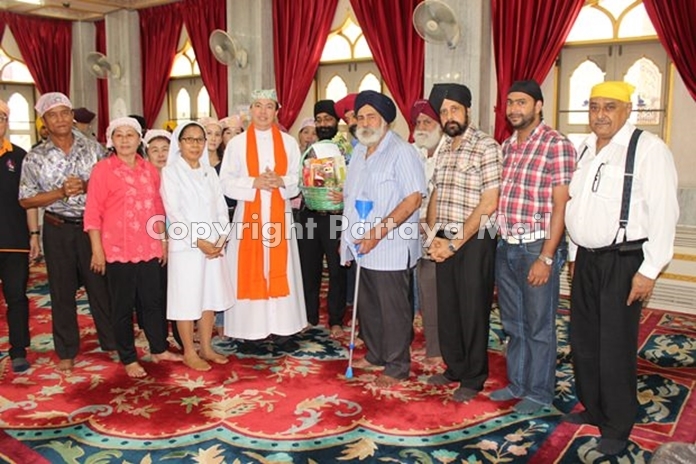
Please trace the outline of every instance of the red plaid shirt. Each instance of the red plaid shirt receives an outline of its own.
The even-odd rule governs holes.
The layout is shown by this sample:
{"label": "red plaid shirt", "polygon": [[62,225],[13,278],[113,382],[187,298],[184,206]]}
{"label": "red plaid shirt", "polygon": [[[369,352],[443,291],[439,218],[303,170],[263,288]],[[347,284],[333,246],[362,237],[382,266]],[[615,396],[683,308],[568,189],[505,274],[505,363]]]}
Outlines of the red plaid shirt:
{"label": "red plaid shirt", "polygon": [[519,231],[511,230],[514,224],[527,224],[532,233],[534,223],[540,223],[548,238],[549,219],[552,208],[552,189],[557,186],[569,184],[575,168],[576,151],[572,143],[562,134],[551,128],[542,121],[532,132],[525,142],[517,143],[517,132],[503,143],[503,167],[501,188],[498,211],[502,237],[507,237],[508,231],[519,239]]}

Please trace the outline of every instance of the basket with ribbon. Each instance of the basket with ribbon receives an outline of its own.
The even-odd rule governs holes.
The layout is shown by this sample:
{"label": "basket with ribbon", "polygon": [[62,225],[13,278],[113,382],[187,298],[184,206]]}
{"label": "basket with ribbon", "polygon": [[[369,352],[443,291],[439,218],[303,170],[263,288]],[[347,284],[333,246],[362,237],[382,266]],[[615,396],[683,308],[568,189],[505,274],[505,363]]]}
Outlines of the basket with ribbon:
{"label": "basket with ribbon", "polygon": [[310,146],[301,157],[301,176],[299,184],[306,206],[310,209],[320,211],[341,211],[343,207],[343,202],[337,202],[330,197],[330,191],[341,191],[346,175],[346,165],[344,156],[336,143],[327,140],[317,142]]}

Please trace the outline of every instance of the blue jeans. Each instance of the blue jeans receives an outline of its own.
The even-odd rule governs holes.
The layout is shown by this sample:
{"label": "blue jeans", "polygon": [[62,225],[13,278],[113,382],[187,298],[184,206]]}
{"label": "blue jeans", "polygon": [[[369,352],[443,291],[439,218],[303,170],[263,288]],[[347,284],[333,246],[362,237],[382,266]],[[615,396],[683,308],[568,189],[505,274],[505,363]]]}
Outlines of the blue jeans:
{"label": "blue jeans", "polygon": [[528,274],[532,265],[538,260],[544,241],[540,240],[527,244],[512,245],[500,239],[497,248],[495,273],[503,329],[509,337],[507,352],[507,373],[510,391],[516,398],[526,398],[545,405],[550,405],[553,401],[555,389],[556,354],[556,340],[555,317],[559,302],[560,280],[560,271],[567,258],[567,245],[563,239],[555,254],[550,277],[546,284],[536,287],[531,286],[527,281]]}

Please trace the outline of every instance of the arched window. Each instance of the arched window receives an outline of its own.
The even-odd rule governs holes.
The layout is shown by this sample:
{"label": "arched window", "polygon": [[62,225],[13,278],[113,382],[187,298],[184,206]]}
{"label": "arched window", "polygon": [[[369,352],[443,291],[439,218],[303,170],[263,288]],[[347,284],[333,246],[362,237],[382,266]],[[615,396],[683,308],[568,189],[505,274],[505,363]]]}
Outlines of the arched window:
{"label": "arched window", "polygon": [[382,92],[381,75],[374,62],[361,28],[354,21],[349,13],[341,26],[330,33],[322,53],[319,69],[317,73],[317,87],[318,99],[331,99],[335,101],[339,100],[349,93],[358,92],[367,88]]}
{"label": "arched window", "polygon": [[589,133],[587,113],[591,86],[607,80],[624,80],[637,87],[633,95],[633,108],[630,121],[641,128],[662,136],[665,116],[665,96],[667,92],[667,81],[665,77],[668,67],[668,57],[657,38],[656,32],[646,13],[642,0],[589,0],[581,12],[570,33],[560,58],[559,77],[558,128],[577,144]]}
{"label": "arched window", "polygon": [[178,121],[193,119],[198,119],[205,116],[211,116],[214,110],[211,105],[209,95],[200,76],[200,70],[190,41],[187,37],[183,46],[177,53],[170,76],[169,91],[169,118]]}
{"label": "arched window", "polygon": [[[0,48],[0,99],[6,101],[10,109],[8,132],[7,136],[11,142],[28,151],[38,136],[35,129],[35,113],[33,108],[35,101],[34,97],[35,91],[34,81],[25,64],[18,58],[10,56],[4,49]],[[6,30],[5,34],[10,32]]]}

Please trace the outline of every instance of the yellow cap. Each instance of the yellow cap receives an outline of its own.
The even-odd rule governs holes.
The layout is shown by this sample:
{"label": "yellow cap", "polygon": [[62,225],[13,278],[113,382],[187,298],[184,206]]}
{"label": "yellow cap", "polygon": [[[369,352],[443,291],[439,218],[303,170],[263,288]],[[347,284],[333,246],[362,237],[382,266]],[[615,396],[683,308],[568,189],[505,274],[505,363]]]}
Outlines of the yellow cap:
{"label": "yellow cap", "polygon": [[166,130],[172,133],[177,126],[177,121],[173,120],[168,120],[164,123],[163,128]]}
{"label": "yellow cap", "polygon": [[38,131],[41,131],[44,126],[45,125],[43,120],[42,117],[38,116],[35,121],[36,125]]}
{"label": "yellow cap", "polygon": [[590,98],[601,97],[614,99],[629,103],[631,102],[631,95],[635,89],[634,85],[621,81],[606,81],[592,87]]}

